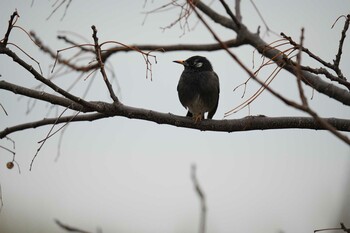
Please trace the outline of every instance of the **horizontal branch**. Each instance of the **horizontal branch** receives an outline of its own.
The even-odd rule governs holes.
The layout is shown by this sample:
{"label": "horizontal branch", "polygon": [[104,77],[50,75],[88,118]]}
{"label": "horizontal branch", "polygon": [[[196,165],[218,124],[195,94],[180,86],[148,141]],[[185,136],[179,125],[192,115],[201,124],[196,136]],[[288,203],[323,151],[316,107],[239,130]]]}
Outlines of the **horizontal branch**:
{"label": "horizontal branch", "polygon": [[[153,45],[149,44],[131,45],[127,47],[123,46],[119,46],[113,47],[105,51],[102,55],[102,59],[104,62],[107,58],[115,53],[120,52],[124,52],[135,51],[135,50],[131,48],[137,48],[138,50],[147,51],[169,52],[176,51],[214,51],[221,50],[222,48],[219,43],[210,43],[206,44],[186,44],[164,45]],[[224,41],[224,42],[227,46],[231,48],[240,46],[243,43],[240,41],[235,39],[231,39],[231,40]]]}
{"label": "horizontal branch", "polygon": [[[116,116],[120,116],[132,119],[137,119],[151,121],[160,124],[165,124],[179,127],[195,129],[202,131],[234,132],[243,131],[261,130],[282,129],[303,129],[328,130],[325,128],[314,119],[310,117],[277,117],[255,116],[250,116],[239,119],[225,120],[204,120],[199,123],[194,123],[193,118],[179,116],[168,113],[163,113],[150,110],[132,107],[121,104],[117,105],[110,104],[110,111],[108,114],[100,113],[95,113],[79,115],[74,117],[70,116],[58,118],[50,118],[6,128],[2,131],[0,131],[0,139],[12,133],[19,131],[42,126],[69,122],[88,121],[93,121]],[[350,120],[334,118],[321,118],[340,131],[350,132]]]}
{"label": "horizontal branch", "polygon": [[92,121],[105,118],[109,117],[104,114],[98,113],[92,113],[94,114],[89,114],[74,116],[76,117],[70,116],[62,117],[57,120],[57,118],[45,118],[41,120],[38,121],[21,124],[10,127],[5,128],[3,131],[0,131],[0,139],[1,139],[10,134],[16,132],[29,129],[32,129],[43,126],[57,124],[70,122],[85,121]]}

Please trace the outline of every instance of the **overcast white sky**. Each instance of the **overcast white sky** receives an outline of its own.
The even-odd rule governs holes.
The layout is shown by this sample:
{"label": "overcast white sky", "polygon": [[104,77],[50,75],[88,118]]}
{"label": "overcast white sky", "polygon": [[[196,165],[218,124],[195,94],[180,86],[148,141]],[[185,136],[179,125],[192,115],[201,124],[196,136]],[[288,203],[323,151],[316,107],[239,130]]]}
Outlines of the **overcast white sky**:
{"label": "overcast white sky", "polygon": [[[199,202],[190,179],[190,165],[196,163],[198,179],[207,197],[208,213],[207,232],[250,232],[254,233],[291,232],[311,232],[318,228],[337,227],[342,221],[350,228],[350,148],[328,132],[307,130],[282,130],[227,133],[201,132],[148,122],[115,117],[110,119],[95,122],[71,124],[65,132],[60,150],[61,154],[56,163],[59,135],[52,138],[45,144],[34,163],[33,170],[29,172],[29,165],[39,146],[37,142],[46,136],[49,126],[15,133],[9,136],[16,142],[16,160],[20,164],[21,175],[17,169],[9,170],[4,165],[13,158],[5,150],[0,150],[0,181],[4,204],[0,217],[0,233],[37,232],[63,232],[54,222],[54,218],[93,233],[99,228],[104,232],[194,232],[198,230],[199,212]],[[168,25],[179,15],[177,10],[149,15],[144,23],[144,12],[163,5],[166,1],[148,1],[144,9],[144,1],[73,1],[64,19],[60,21],[64,9],[59,10],[48,20],[54,1],[35,1],[31,8],[31,1],[7,0],[0,2],[0,34],[4,35],[10,15],[16,8],[20,15],[18,25],[33,31],[54,50],[65,48],[65,44],[57,41],[56,36],[64,31],[77,33],[91,41],[91,25],[96,25],[100,41],[113,40],[129,44],[153,44],[208,43],[214,41],[204,27],[199,24],[194,30],[183,35],[178,26],[164,31],[160,28]],[[158,64],[153,65],[153,81],[145,78],[145,66],[141,55],[120,53],[109,60],[116,73],[115,89],[119,83],[118,95],[125,104],[180,115],[186,114],[177,97],[176,86],[183,67],[171,62],[178,59],[185,59],[196,54],[208,57],[220,78],[221,88],[220,104],[214,119],[223,119],[224,113],[241,103],[242,88],[234,93],[233,88],[246,80],[247,76],[224,52],[171,52],[157,55]],[[305,27],[305,46],[329,61],[334,58],[343,24],[341,19],[333,29],[329,28],[338,16],[349,13],[350,2],[343,0],[273,1],[255,1],[270,28],[277,33],[283,32],[298,39],[301,27]],[[50,106],[39,101],[30,113],[26,115],[28,99],[0,90],[0,101],[10,115],[0,114],[0,129],[20,123],[37,120],[47,117]],[[251,105],[250,113],[271,116],[301,116],[305,114],[289,108],[265,92]],[[38,84],[28,73],[4,56],[0,56],[0,79],[32,87]],[[350,109],[316,93],[310,103],[322,116],[350,118]],[[10,41],[17,44],[40,62],[44,74],[48,74],[53,61],[39,51],[20,30],[14,30],[10,37]],[[292,98],[297,98],[295,79],[283,71],[270,86]],[[243,22],[254,32],[262,22],[249,1],[242,1]],[[88,95],[89,100],[109,100],[109,96],[100,76],[96,76],[93,86]],[[246,46],[233,50],[248,66],[252,67],[253,48]],[[342,64],[343,73],[349,77],[350,50],[348,36],[345,42]],[[68,88],[78,74],[62,76],[56,83]],[[74,94],[82,94],[90,82],[81,80],[73,90]],[[233,38],[233,33],[217,26],[215,30],[224,39]],[[256,91],[257,84],[249,83],[246,96]],[[249,112],[245,109],[229,118],[242,118]],[[277,38],[271,34],[263,36],[266,41],[271,42]],[[224,13],[220,4],[215,2],[212,7]],[[10,146],[10,141],[2,140],[0,146]],[[306,87],[306,94],[311,98],[312,90]],[[75,41],[84,42],[73,35]],[[16,54],[24,57],[17,49]],[[260,55],[255,55],[256,63]],[[268,74],[268,69],[260,77]],[[234,1],[228,1],[232,7]]]}

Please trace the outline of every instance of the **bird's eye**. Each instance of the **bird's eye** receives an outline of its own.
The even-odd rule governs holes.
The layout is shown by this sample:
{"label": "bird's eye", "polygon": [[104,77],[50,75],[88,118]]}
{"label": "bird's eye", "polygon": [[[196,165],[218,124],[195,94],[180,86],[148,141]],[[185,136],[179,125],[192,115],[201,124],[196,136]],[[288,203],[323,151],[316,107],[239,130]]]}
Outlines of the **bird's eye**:
{"label": "bird's eye", "polygon": [[201,62],[197,62],[196,64],[195,62],[195,67],[198,68],[202,66],[204,64]]}

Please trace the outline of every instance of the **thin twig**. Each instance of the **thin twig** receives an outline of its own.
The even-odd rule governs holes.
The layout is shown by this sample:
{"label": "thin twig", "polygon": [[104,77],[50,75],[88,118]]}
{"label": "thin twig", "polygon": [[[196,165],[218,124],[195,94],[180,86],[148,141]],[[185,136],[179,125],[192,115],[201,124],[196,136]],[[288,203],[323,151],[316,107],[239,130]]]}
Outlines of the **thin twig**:
{"label": "thin twig", "polygon": [[5,150],[14,155],[15,155],[15,152],[12,150],[0,145],[0,149],[1,148]]}
{"label": "thin twig", "polygon": [[198,180],[196,176],[196,166],[194,163],[191,167],[191,178],[196,192],[200,200],[201,209],[200,214],[199,231],[197,232],[201,233],[205,233],[206,229],[206,211],[207,213],[206,200],[205,195],[199,184]]}
{"label": "thin twig", "polygon": [[[66,2],[66,0],[62,0],[51,13],[46,19],[47,20],[49,20],[54,13]],[[70,4],[72,0],[69,0],[69,1],[66,6],[64,13],[61,19],[62,20],[66,14],[67,11]],[[51,6],[54,7],[55,7],[55,6],[58,1],[58,0]]]}
{"label": "thin twig", "polygon": [[[302,51],[309,55],[309,56],[317,61],[323,65],[329,68],[333,69],[333,65],[330,63],[325,61],[318,56],[313,53],[308,49],[304,47],[301,47]],[[299,46],[293,39],[282,32],[281,31],[281,36],[289,41],[291,45],[297,47]]]}
{"label": "thin twig", "polygon": [[258,15],[263,23],[266,29],[267,34],[268,36],[268,32],[271,32],[276,35],[278,34],[276,33],[270,29],[264,18],[260,12],[258,8],[254,2],[255,1],[251,0],[250,1],[253,6],[255,10],[258,14]]}
{"label": "thin twig", "polygon": [[93,31],[93,37],[95,44],[95,48],[96,58],[100,68],[100,71],[103,77],[105,83],[112,99],[115,103],[119,103],[119,99],[118,98],[115,94],[111,84],[108,79],[107,76],[106,72],[104,68],[104,64],[101,57],[101,50],[100,46],[98,42],[97,31],[96,27],[94,25],[91,27]]}
{"label": "thin twig", "polygon": [[55,218],[55,223],[61,228],[67,231],[68,232],[86,233],[90,233],[87,231],[83,230],[73,227],[67,225],[63,223],[56,219]]}
{"label": "thin twig", "polygon": [[7,117],[8,115],[8,114],[6,110],[2,104],[0,102],[0,106],[4,112]]}
{"label": "thin twig", "polygon": [[229,15],[236,25],[239,30],[241,28],[241,24],[237,17],[235,16],[227,4],[224,0],[220,0],[221,3],[225,9],[227,14]]}
{"label": "thin twig", "polygon": [[336,67],[336,71],[338,75],[338,76],[342,77],[342,74],[339,68],[339,65],[341,58],[343,46],[346,35],[346,33],[349,27],[350,21],[350,14],[346,16],[346,18],[343,29],[341,33],[341,38],[339,42],[338,53],[336,55],[336,59],[334,61],[334,66]]}
{"label": "thin twig", "polygon": [[31,163],[30,164],[30,170],[31,172],[34,161],[36,158],[39,152],[40,151],[47,140],[48,138],[52,136],[51,133],[54,127],[58,122],[59,120],[62,116],[69,108],[68,107],[64,109],[66,110],[63,110],[61,114],[57,117],[55,122],[52,125],[52,126],[46,136],[45,139],[42,140],[37,143],[41,143],[41,145],[40,145],[32,159]]}
{"label": "thin twig", "polygon": [[237,20],[241,23],[242,22],[241,7],[241,0],[235,0],[235,12]]}
{"label": "thin twig", "polygon": [[301,29],[301,34],[299,46],[299,51],[297,54],[297,59],[296,57],[297,62],[296,67],[296,74],[297,82],[299,93],[300,98],[303,106],[308,107],[308,103],[303,90],[301,79],[302,79],[301,70],[301,57],[303,44],[304,38],[304,28]]}
{"label": "thin twig", "polygon": [[31,56],[21,48],[15,44],[11,43],[8,43],[9,45],[13,45],[14,46],[18,49],[33,61],[36,63],[37,63],[38,66],[40,71],[41,76],[43,73],[39,62]]}
{"label": "thin twig", "polygon": [[340,223],[340,226],[342,227],[334,228],[327,228],[314,230],[314,233],[324,231],[330,231],[339,230],[343,230],[345,232],[350,233],[350,228],[346,228],[344,224],[342,223]]}
{"label": "thin twig", "polygon": [[2,211],[2,209],[4,205],[3,200],[3,198],[1,185],[0,183],[0,214]]}
{"label": "thin twig", "polygon": [[47,86],[54,90],[54,91],[59,93],[65,97],[88,108],[94,109],[99,106],[90,102],[84,100],[67,92],[46,78],[44,77],[38,72],[30,65],[17,56],[16,54],[7,48],[2,48],[0,45],[0,53],[6,54],[7,55],[12,58],[17,63],[24,68],[30,73],[38,80],[43,83]]}
{"label": "thin twig", "polygon": [[8,40],[12,29],[19,16],[18,12],[17,11],[13,11],[15,12],[11,15],[9,22],[7,30],[5,34],[4,38],[1,43],[2,43],[2,44],[5,48],[7,45]]}
{"label": "thin twig", "polygon": [[[322,64],[322,65],[335,71],[339,78],[345,80],[346,82],[346,79],[342,73],[340,69],[336,64],[332,64],[329,62],[327,62],[322,59],[318,56],[313,53],[308,49],[303,46],[302,45],[301,50],[307,54],[312,58]],[[291,37],[287,36],[282,32],[280,35],[284,38],[288,40],[292,46],[299,47],[298,43],[295,42]],[[339,47],[338,51],[342,51],[342,44],[340,44]],[[345,34],[344,37],[345,39]],[[339,57],[340,59],[340,54]],[[339,61],[338,64],[339,66]]]}
{"label": "thin twig", "polygon": [[[79,115],[80,112],[78,111],[79,112],[75,112],[77,113],[73,115],[70,120],[69,120],[59,128],[55,131],[52,133],[51,133],[45,137],[46,138],[39,141],[38,142],[38,143],[42,143],[53,136],[57,133],[62,129],[68,125],[75,117]],[[60,117],[62,115],[61,113]],[[54,126],[55,125],[51,126],[54,127]]]}

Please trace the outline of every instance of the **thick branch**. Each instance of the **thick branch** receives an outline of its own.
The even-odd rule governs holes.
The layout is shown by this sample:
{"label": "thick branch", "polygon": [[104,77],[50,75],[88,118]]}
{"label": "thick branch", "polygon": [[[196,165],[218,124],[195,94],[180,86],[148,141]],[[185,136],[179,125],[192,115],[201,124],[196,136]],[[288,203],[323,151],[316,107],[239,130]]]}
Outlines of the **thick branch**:
{"label": "thick branch", "polygon": [[[120,104],[118,105],[109,104],[109,114],[99,113],[95,113],[75,116],[72,120],[72,116],[61,117],[57,121],[57,118],[50,118],[6,128],[2,131],[0,131],[0,139],[12,133],[19,131],[42,126],[69,122],[86,121],[93,121],[114,116],[118,116],[149,121],[161,124],[173,125],[179,127],[196,129],[202,131],[234,132],[241,131],[263,130],[276,129],[305,129],[328,130],[320,124],[315,119],[308,117],[276,117],[252,116],[239,119],[227,120],[203,120],[200,124],[194,123],[191,118],[179,116],[168,113],[162,113],[150,110],[132,107]],[[334,118],[321,118],[330,124],[339,131],[343,131],[350,132],[350,120]]]}

